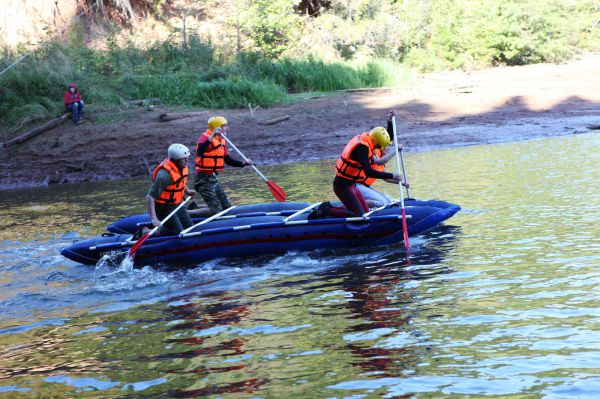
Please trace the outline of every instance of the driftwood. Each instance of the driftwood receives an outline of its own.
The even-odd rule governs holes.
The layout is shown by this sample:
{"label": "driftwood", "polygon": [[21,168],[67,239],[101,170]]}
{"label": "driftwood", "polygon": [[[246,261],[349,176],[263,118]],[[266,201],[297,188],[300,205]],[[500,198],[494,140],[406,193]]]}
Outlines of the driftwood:
{"label": "driftwood", "polygon": [[77,164],[66,163],[65,166],[66,170],[69,172],[78,172],[83,171],[85,170],[87,165],[85,161],[82,162]]}
{"label": "driftwood", "polygon": [[8,147],[15,144],[20,144],[30,139],[35,137],[40,134],[57,126],[66,120],[71,114],[71,112],[67,112],[56,118],[51,120],[44,124],[40,126],[30,130],[15,138],[3,143],[3,147]]}
{"label": "driftwood", "polygon": [[261,107],[257,105],[257,106],[253,108],[251,105],[251,103],[248,104],[249,111],[253,120],[255,119],[254,111],[256,111],[256,110]]}
{"label": "driftwood", "polygon": [[349,93],[358,92],[362,92],[383,91],[387,91],[394,90],[394,88],[392,87],[378,87],[374,88],[359,88],[349,89],[335,90],[335,92],[351,92]]}
{"label": "driftwood", "polygon": [[600,124],[598,125],[592,125],[586,126],[588,129],[593,130],[600,130]]}
{"label": "driftwood", "polygon": [[179,119],[191,117],[203,115],[206,114],[203,112],[191,112],[187,113],[164,113],[159,115],[158,120],[161,122],[165,122],[174,120]]}
{"label": "driftwood", "polygon": [[290,115],[285,115],[280,117],[260,122],[261,125],[270,125],[278,123],[290,119]]}
{"label": "driftwood", "polygon": [[151,177],[153,173],[153,171],[150,166],[144,155],[142,153],[141,158],[141,159],[148,172],[148,173]]}
{"label": "driftwood", "polygon": [[133,106],[131,105],[142,106],[148,106],[154,104],[160,104],[161,102],[160,98],[147,98],[149,99],[133,100],[128,101],[128,105]]}

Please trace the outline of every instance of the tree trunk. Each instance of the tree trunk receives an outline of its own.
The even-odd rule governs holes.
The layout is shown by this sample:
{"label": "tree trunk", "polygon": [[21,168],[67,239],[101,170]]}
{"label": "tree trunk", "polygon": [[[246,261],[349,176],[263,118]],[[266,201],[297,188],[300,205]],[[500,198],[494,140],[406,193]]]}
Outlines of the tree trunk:
{"label": "tree trunk", "polygon": [[286,115],[280,117],[260,122],[261,125],[270,125],[278,123],[290,119],[290,115]]}
{"label": "tree trunk", "polygon": [[34,128],[23,134],[13,139],[3,143],[3,147],[8,147],[15,144],[20,144],[30,139],[35,137],[40,134],[57,126],[66,120],[71,114],[71,112],[67,112],[59,117],[49,121],[41,126]]}

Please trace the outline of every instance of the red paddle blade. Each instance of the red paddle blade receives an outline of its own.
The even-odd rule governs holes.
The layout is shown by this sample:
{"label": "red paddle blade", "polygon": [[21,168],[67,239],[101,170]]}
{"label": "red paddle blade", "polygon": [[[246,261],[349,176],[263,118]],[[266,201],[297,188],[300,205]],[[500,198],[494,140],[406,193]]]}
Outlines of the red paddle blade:
{"label": "red paddle blade", "polygon": [[280,187],[275,183],[274,182],[269,180],[270,181],[267,181],[268,186],[273,196],[280,202],[285,202],[287,196],[286,194],[281,187]]}
{"label": "red paddle blade", "polygon": [[405,209],[403,207],[402,210],[402,223],[404,239],[405,246],[406,250],[409,250],[410,249],[410,245],[409,241],[407,224],[406,217]]}
{"label": "red paddle blade", "polygon": [[138,249],[139,249],[146,239],[150,237],[150,233],[147,233],[147,234],[140,238],[130,249],[128,255],[130,258],[134,256]]}

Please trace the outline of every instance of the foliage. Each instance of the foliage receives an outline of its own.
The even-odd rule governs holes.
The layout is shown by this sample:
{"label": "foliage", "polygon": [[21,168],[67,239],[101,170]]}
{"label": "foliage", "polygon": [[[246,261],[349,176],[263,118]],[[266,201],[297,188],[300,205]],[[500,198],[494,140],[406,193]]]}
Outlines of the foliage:
{"label": "foliage", "polygon": [[426,2],[419,0],[386,1],[366,0],[333,0],[330,8],[314,20],[304,32],[304,38],[296,53],[301,54],[306,43],[317,43],[318,52],[327,51],[330,55],[321,57],[327,59],[338,57],[346,60],[367,59],[373,57],[394,59],[423,71],[458,68],[478,68],[499,65],[517,65],[540,62],[554,62],[567,59],[580,51],[600,50],[600,36],[597,25],[600,18],[600,7],[592,0],[571,1],[545,0],[526,2],[515,0],[434,0]]}
{"label": "foliage", "polygon": [[252,2],[251,13],[255,16],[252,20],[251,30],[254,38],[254,43],[256,50],[268,59],[274,59],[280,56],[292,42],[294,33],[298,33],[300,29],[300,18],[294,11],[294,1],[256,0]]}
{"label": "foliage", "polygon": [[[250,103],[263,106],[285,103],[287,92],[310,91],[326,91],[349,88],[392,85],[402,74],[399,66],[389,62],[375,60],[366,64],[328,63],[314,59],[303,61],[290,60],[270,61],[256,53],[242,53],[234,62],[224,62],[216,56],[213,47],[193,36],[185,45],[171,38],[162,43],[155,43],[144,49],[127,42],[121,46],[109,39],[105,50],[94,50],[84,47],[75,48],[54,44],[36,53],[2,77],[0,89],[0,108],[12,111],[0,115],[0,126],[48,117],[63,111],[62,97],[69,82],[76,81],[87,105],[124,105],[128,99],[159,98],[165,104],[217,108],[245,107]],[[15,56],[5,51],[0,64],[6,64]]]}
{"label": "foliage", "polygon": [[[334,0],[310,2],[289,0],[208,0],[201,2],[177,0],[177,11],[173,1],[153,0],[144,4],[146,10],[162,20],[170,17],[183,19],[183,23],[171,24],[171,35],[161,40],[138,42],[134,30],[116,32],[94,49],[84,46],[85,29],[79,24],[74,24],[68,36],[71,45],[49,44],[41,47],[18,66],[0,77],[0,125],[14,124],[47,117],[62,111],[62,95],[68,82],[77,81],[88,104],[122,105],[126,98],[159,97],[165,104],[181,104],[205,107],[243,107],[249,103],[266,106],[285,102],[286,92],[327,91],[359,87],[395,85],[405,74],[402,65],[424,71],[458,68],[470,68],[560,61],[586,50],[600,50],[600,8],[594,0],[541,0],[534,2],[515,0]],[[140,8],[142,3],[125,0],[105,1],[107,16],[116,13],[123,19]],[[0,69],[6,67],[28,50],[24,47],[13,50],[0,50]],[[313,6],[312,16],[307,12],[309,4]]]}

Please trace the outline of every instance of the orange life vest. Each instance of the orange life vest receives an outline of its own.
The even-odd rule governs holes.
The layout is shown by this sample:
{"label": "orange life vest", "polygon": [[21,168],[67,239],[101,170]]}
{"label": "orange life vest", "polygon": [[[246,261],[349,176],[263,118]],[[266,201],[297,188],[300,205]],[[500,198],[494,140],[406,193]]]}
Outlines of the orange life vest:
{"label": "orange life vest", "polygon": [[179,204],[183,201],[188,175],[188,168],[186,165],[180,172],[175,164],[169,159],[164,159],[153,172],[152,179],[154,181],[158,172],[162,169],[165,169],[169,174],[171,178],[171,184],[166,187],[159,197],[159,199],[155,199],[155,202],[161,204],[170,204],[175,205]]}
{"label": "orange life vest", "polygon": [[[196,172],[201,172],[210,173],[222,171],[225,163],[224,159],[226,150],[226,140],[219,135],[213,138],[206,150],[203,154],[197,154],[195,162],[196,166]],[[209,139],[213,131],[208,130],[199,137],[198,144],[200,143],[200,138],[205,136]]]}
{"label": "orange life vest", "polygon": [[[386,169],[384,164],[377,164],[373,161],[371,163],[371,167],[375,170],[382,172]],[[367,177],[363,184],[369,187],[377,180],[376,178],[368,177]],[[381,158],[383,154],[381,150],[381,149],[378,148],[374,150],[374,156]],[[374,159],[372,157],[371,160],[373,160]]]}
{"label": "orange life vest", "polygon": [[359,145],[365,145],[368,149],[368,158],[371,159],[373,155],[373,150],[375,145],[371,139],[368,132],[366,132],[352,138],[343,150],[342,154],[336,163],[336,175],[349,180],[355,181],[360,183],[364,182],[367,178],[359,162],[350,159],[350,156],[353,150]]}

